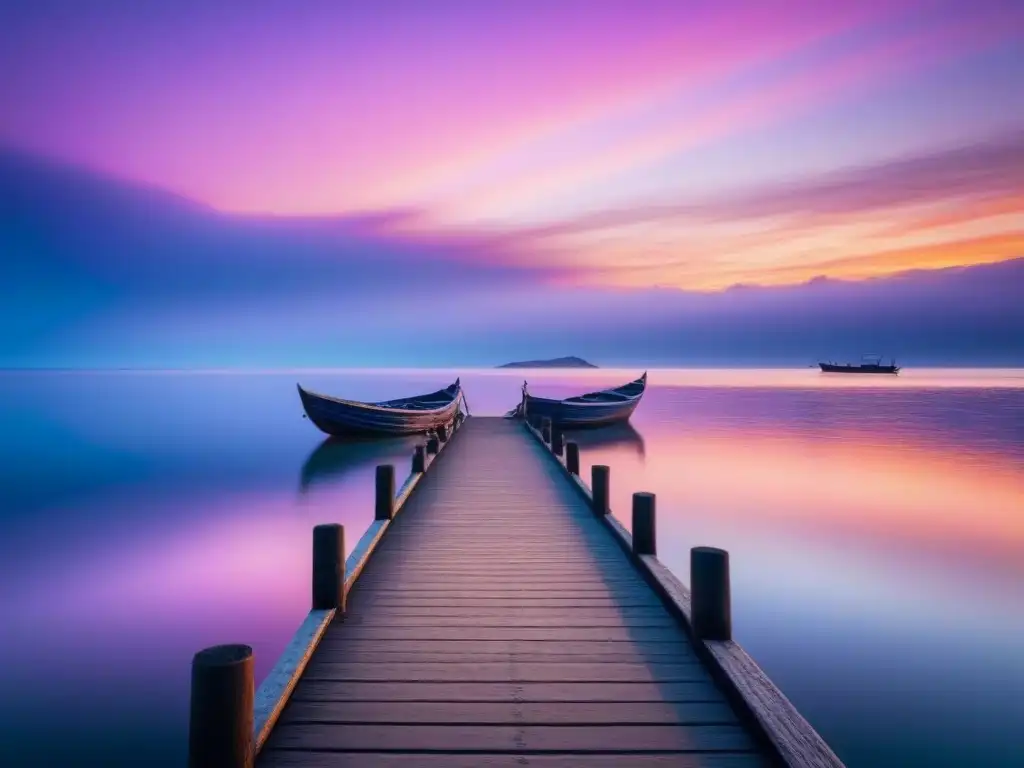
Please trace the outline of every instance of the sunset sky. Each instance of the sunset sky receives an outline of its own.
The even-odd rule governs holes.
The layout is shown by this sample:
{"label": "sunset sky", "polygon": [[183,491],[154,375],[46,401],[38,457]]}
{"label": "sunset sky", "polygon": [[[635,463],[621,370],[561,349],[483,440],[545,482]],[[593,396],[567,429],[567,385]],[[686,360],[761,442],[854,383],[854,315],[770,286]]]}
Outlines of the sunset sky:
{"label": "sunset sky", "polygon": [[398,243],[411,258],[513,272],[571,300],[589,291],[675,289],[711,293],[739,284],[783,287],[821,276],[858,280],[906,271],[994,263],[1024,255],[1024,4],[1010,0],[922,2],[900,0],[708,2],[676,0],[526,0],[486,3],[467,0],[277,1],[39,0],[5,4],[0,13],[0,147],[11,156],[44,158],[107,178],[159,188],[210,208],[232,221],[287,217],[316,228],[334,220],[376,242]]}

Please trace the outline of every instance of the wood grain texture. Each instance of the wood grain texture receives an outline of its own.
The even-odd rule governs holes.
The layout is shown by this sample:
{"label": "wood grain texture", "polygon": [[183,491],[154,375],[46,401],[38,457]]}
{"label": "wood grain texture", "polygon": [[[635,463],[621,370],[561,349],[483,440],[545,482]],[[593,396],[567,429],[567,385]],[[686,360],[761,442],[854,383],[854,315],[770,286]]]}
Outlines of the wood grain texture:
{"label": "wood grain texture", "polygon": [[752,753],[735,754],[721,753],[690,754],[682,753],[654,754],[630,754],[627,761],[622,754],[588,754],[582,762],[579,755],[550,755],[514,753],[494,754],[413,753],[317,752],[303,751],[271,750],[260,760],[260,765],[269,768],[524,768],[581,768],[581,764],[587,768],[769,768],[770,764],[764,758]]}
{"label": "wood grain texture", "polygon": [[538,726],[534,725],[502,726],[447,725],[437,726],[370,724],[309,724],[282,722],[274,731],[274,748],[347,751],[398,752],[501,752],[505,751],[536,752],[570,752],[583,755],[589,752],[614,752],[625,753],[649,751],[749,751],[755,747],[744,729],[737,725],[696,725],[688,724],[641,726]]}
{"label": "wood grain texture", "polygon": [[[496,640],[469,642],[428,641],[409,637],[388,641],[364,641],[328,636],[321,643],[325,650],[336,644],[344,652],[344,660],[362,658],[386,660],[392,654],[414,655],[419,654],[432,654],[443,658],[471,660],[479,658],[532,658],[540,662],[555,658],[577,659],[582,658],[602,659],[607,657],[631,660],[695,659],[696,655],[692,648],[675,643],[641,643],[630,640],[626,641],[586,640],[566,644],[537,641]],[[334,654],[323,658],[338,658]]]}
{"label": "wood grain texture", "polygon": [[476,661],[469,663],[380,662],[372,665],[357,662],[337,661],[318,661],[307,666],[304,679],[376,682],[409,681],[414,682],[512,682],[523,683],[542,682],[685,682],[711,680],[707,672],[697,663],[682,664],[678,663],[580,662],[537,663],[511,660],[503,662],[486,662]]}
{"label": "wood grain texture", "polygon": [[843,763],[784,695],[768,678],[756,663],[739,645],[732,641],[706,641],[706,646],[737,690],[774,745],[785,764],[793,768],[843,768]]}
{"label": "wood grain texture", "polygon": [[335,609],[320,611],[311,611],[269,673],[255,693],[254,707],[253,740],[255,751],[261,749],[285,707],[294,689],[325,632],[335,615]]}
{"label": "wood grain texture", "polygon": [[296,701],[290,714],[290,723],[377,723],[435,725],[455,724],[500,725],[535,724],[540,725],[596,725],[735,724],[735,716],[727,705],[721,702],[559,702],[555,703],[529,702],[466,702]]}
{"label": "wood grain texture", "polygon": [[[292,701],[371,701],[498,702],[609,702],[613,703],[644,702],[725,702],[724,698],[713,682],[641,683],[588,682],[584,683],[465,682],[449,683],[407,682],[393,681],[385,683],[322,681],[301,679],[292,695]],[[282,719],[291,717],[287,709]]]}
{"label": "wood grain texture", "polygon": [[259,765],[355,764],[427,765],[432,754],[449,766],[459,754],[474,753],[468,765],[486,765],[512,755],[515,765],[596,764],[594,758],[614,754],[617,765],[644,765],[634,759],[655,752],[672,753],[671,765],[765,765],[758,746],[700,660],[688,636],[605,523],[591,512],[583,485],[566,483],[566,468],[511,420],[471,418],[430,466],[378,541],[349,595],[347,616],[329,626],[257,761]]}

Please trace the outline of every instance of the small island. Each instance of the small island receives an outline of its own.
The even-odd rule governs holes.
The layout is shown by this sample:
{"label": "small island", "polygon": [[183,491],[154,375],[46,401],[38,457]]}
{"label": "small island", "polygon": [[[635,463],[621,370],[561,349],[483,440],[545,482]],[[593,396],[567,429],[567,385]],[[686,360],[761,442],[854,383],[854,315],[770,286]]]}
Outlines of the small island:
{"label": "small island", "polygon": [[497,368],[587,368],[591,369],[599,367],[578,357],[572,356],[541,360],[536,360],[512,362],[497,366]]}

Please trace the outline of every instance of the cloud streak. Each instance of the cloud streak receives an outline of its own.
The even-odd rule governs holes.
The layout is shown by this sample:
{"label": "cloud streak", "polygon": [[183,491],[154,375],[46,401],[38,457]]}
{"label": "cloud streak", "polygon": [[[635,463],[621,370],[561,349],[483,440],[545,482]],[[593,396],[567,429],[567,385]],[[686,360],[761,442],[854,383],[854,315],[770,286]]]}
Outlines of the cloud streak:
{"label": "cloud streak", "polygon": [[[855,283],[815,282],[769,289],[737,289],[714,293],[579,286],[577,273],[554,261],[546,267],[526,265],[518,255],[529,243],[513,239],[498,243],[473,233],[389,234],[391,228],[419,220],[415,212],[332,219],[273,219],[224,215],[155,190],[130,186],[47,163],[0,155],[0,186],[9,192],[0,211],[0,283],[11,287],[0,304],[0,364],[9,365],[398,365],[485,364],[501,351],[501,357],[573,353],[624,362],[795,362],[833,338],[839,351],[860,344],[923,355],[969,355],[968,335],[986,340],[979,348],[991,360],[1017,359],[1024,326],[1024,261]],[[989,252],[992,244],[976,243],[978,251]]]}
{"label": "cloud streak", "polygon": [[[805,178],[767,184],[714,197],[615,208],[505,233],[493,233],[493,243],[516,242],[516,253],[532,254],[543,247],[545,264],[562,262],[578,280],[643,285],[658,282],[690,287],[725,287],[736,282],[776,282],[790,274],[796,282],[816,275],[857,276],[891,273],[918,266],[946,267],[960,263],[984,263],[1019,256],[1024,223],[1024,130],[1015,130],[984,141]],[[778,253],[801,248],[801,258],[787,260]],[[684,280],[664,279],[677,267]]]}

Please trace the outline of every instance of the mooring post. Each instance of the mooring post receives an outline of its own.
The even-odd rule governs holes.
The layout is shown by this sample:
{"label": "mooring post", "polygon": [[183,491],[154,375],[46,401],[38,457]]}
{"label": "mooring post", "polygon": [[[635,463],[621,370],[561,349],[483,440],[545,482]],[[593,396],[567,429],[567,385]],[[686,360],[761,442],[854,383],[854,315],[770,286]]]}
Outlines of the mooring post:
{"label": "mooring post", "polygon": [[433,437],[428,438],[426,446],[427,453],[433,455],[438,454],[440,446],[438,438],[435,436],[431,436]]}
{"label": "mooring post", "polygon": [[552,437],[552,420],[548,417],[544,417],[542,421],[541,435],[545,444],[550,444]]}
{"label": "mooring post", "polygon": [[693,629],[696,636],[701,639],[722,641],[731,640],[731,601],[728,551],[710,547],[693,547],[691,551],[691,582]]}
{"label": "mooring post", "polygon": [[252,647],[244,645],[220,645],[207,648],[195,654],[192,661],[188,755],[188,768],[252,768],[254,764],[253,729],[254,721],[254,664]]}
{"label": "mooring post", "polygon": [[599,515],[604,515],[609,513],[609,502],[610,468],[605,465],[593,465],[591,471],[591,482],[593,506],[593,511]]}
{"label": "mooring post", "polygon": [[579,447],[576,442],[570,441],[565,444],[566,465],[568,470],[572,475],[579,476],[580,472],[580,466]]}
{"label": "mooring post", "polygon": [[344,527],[339,524],[322,524],[314,527],[313,538],[312,610],[334,610],[344,615],[346,605],[345,582],[345,546]]}
{"label": "mooring post", "polygon": [[426,461],[425,446],[421,444],[416,446],[413,454],[411,471],[414,473],[421,473],[425,471]]}
{"label": "mooring post", "polygon": [[564,435],[561,428],[556,425],[552,425],[551,442],[551,451],[557,456],[562,456],[564,448]]}
{"label": "mooring post", "polygon": [[394,465],[380,465],[376,466],[375,487],[375,520],[392,520],[394,516],[395,482]]}
{"label": "mooring post", "polygon": [[647,492],[637,492],[633,494],[632,509],[632,529],[633,551],[635,555],[656,555],[656,532],[655,495]]}
{"label": "mooring post", "polygon": [[437,430],[438,437],[441,442],[446,442],[449,436],[447,428],[445,425],[441,425]]}

